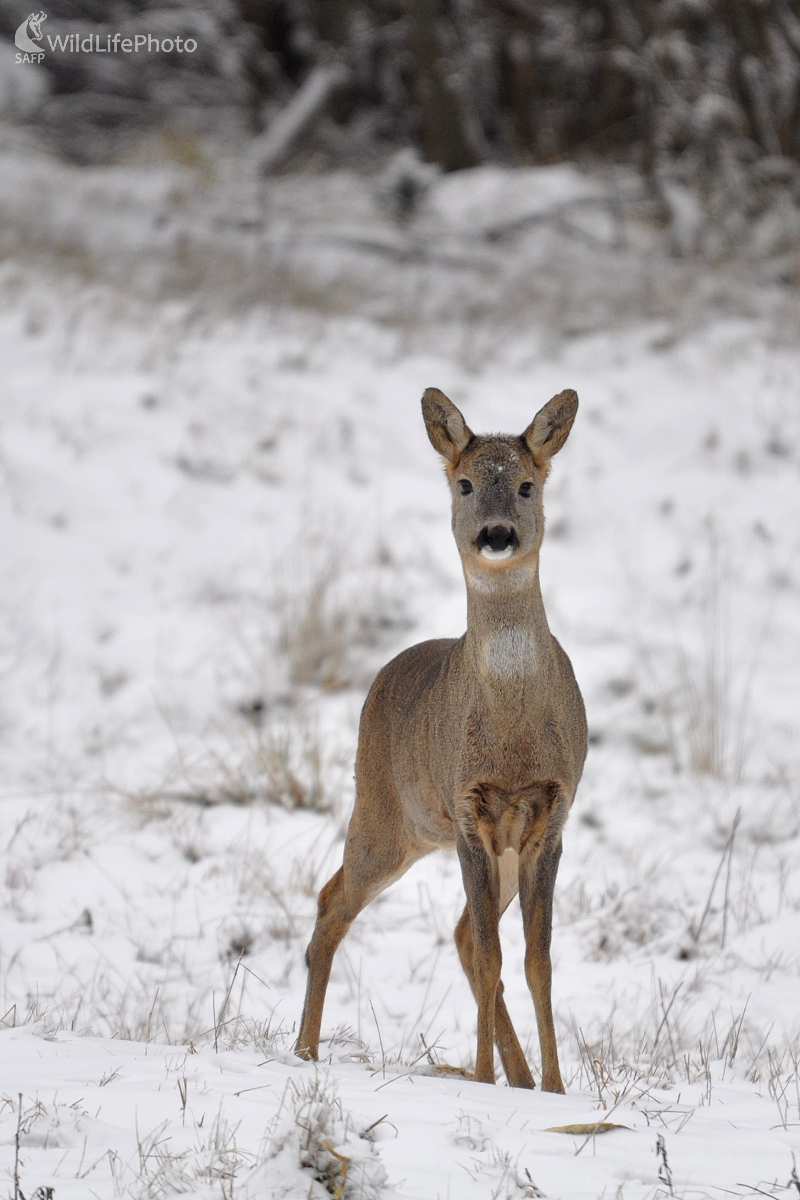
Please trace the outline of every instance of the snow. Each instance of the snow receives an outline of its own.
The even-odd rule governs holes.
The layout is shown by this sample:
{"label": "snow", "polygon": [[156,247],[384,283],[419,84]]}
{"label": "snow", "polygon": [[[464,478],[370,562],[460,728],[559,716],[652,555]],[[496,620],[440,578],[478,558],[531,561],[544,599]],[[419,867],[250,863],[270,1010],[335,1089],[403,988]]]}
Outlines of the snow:
{"label": "snow", "polygon": [[[16,1166],[24,1195],[53,1186],[57,1200],[92,1196],[343,1197],[637,1197],[795,1194],[800,1135],[800,774],[797,761],[798,505],[800,498],[800,362],[769,307],[706,310],[701,321],[636,320],[557,338],[536,326],[497,340],[478,316],[458,340],[454,316],[422,338],[358,314],[294,306],[200,309],[180,299],[119,290],[124,263],[170,184],[142,170],[136,194],[143,228],[131,226],[114,268],[94,282],[34,257],[7,262],[0,277],[0,337],[5,384],[0,420],[0,762],[2,766],[2,1094],[0,1158],[10,1194]],[[543,586],[550,623],[572,658],[589,710],[591,753],[567,831],[556,901],[553,992],[566,1097],[472,1083],[476,1012],[451,939],[464,898],[454,857],[428,857],[361,915],[334,961],[318,1066],[292,1055],[317,891],[341,861],[359,709],[376,668],[407,644],[462,631],[466,606],[441,473],[422,426],[418,399],[427,385],[442,387],[476,430],[521,431],[550,395],[574,386],[582,406],[547,486]],[[569,168],[517,173],[495,170],[434,181],[425,223],[484,224],[507,194],[509,221],[593,196],[597,184]],[[536,1075],[538,1050],[516,903],[503,920],[505,997]],[[124,205],[125,174],[86,174],[65,197],[60,219],[81,222],[81,204],[102,213],[90,236],[108,251],[114,198]],[[395,237],[375,207],[348,213],[346,180],[320,186],[369,237]],[[45,161],[20,167],[19,179],[46,179],[48,204],[57,205],[63,170]],[[607,1121],[627,1128],[577,1135],[548,1129]],[[349,270],[351,250],[326,248],[324,270]],[[290,180],[307,214],[326,202]],[[446,268],[430,309],[455,296]]]}

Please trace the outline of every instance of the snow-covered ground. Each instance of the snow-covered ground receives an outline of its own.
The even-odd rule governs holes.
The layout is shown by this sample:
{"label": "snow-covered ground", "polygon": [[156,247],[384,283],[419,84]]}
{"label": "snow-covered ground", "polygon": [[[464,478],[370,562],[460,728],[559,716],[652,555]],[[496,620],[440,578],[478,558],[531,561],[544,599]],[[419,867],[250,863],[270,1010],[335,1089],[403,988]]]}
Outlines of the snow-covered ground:
{"label": "snow-covered ground", "polygon": [[[0,346],[4,383],[0,422],[0,660],[2,1075],[0,1152],[7,1193],[53,1187],[56,1199],[115,1196],[472,1198],[798,1195],[800,1186],[800,766],[797,753],[800,560],[800,361],[767,314],[706,310],[684,321],[648,319],[556,337],[552,320],[497,338],[498,324],[479,315],[438,335],[306,303],[222,308],[121,290],[121,279],[57,269],[51,247],[38,265],[29,249],[0,276]],[[470,1069],[476,1012],[451,939],[464,898],[454,857],[425,859],[360,917],[337,955],[326,1006],[319,1066],[292,1056],[316,892],[339,863],[349,806],[358,711],[374,670],[406,644],[463,630],[465,602],[441,472],[422,425],[418,397],[428,384],[446,391],[476,430],[521,431],[551,394],[575,387],[582,409],[547,486],[543,587],[551,626],[570,653],[587,702],[592,747],[567,834],[556,900],[553,988],[566,1097],[476,1084],[440,1064]],[[516,904],[503,919],[506,998],[536,1072],[538,1052]],[[473,224],[498,205],[498,174],[439,181],[428,211]],[[586,200],[587,182],[544,173],[541,196]],[[110,229],[91,220],[91,187],[84,183],[74,229]],[[519,177],[507,175],[508,221],[520,210]],[[372,238],[386,232],[366,211],[348,217]],[[590,1126],[590,1133],[549,1132],[563,1125]],[[625,1127],[591,1135],[598,1120]]]}

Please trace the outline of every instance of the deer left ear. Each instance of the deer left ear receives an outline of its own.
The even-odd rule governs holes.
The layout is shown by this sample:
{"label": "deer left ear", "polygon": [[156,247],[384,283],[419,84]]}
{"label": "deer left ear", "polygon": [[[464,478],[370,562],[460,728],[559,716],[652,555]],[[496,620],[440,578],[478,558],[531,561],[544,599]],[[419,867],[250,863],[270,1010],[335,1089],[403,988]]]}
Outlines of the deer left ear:
{"label": "deer left ear", "polygon": [[569,435],[578,407],[578,395],[573,389],[566,389],[551,399],[537,414],[522,436],[538,466],[544,466],[561,448]]}

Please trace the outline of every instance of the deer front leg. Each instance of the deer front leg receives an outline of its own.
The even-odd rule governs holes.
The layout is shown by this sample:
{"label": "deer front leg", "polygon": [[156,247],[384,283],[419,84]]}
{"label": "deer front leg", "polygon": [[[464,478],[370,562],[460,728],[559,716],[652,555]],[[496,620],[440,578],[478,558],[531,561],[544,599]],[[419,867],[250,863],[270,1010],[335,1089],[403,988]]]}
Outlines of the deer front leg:
{"label": "deer front leg", "polygon": [[550,951],[554,886],[562,850],[560,838],[556,845],[539,848],[531,845],[525,847],[520,857],[519,890],[526,944],[525,965],[526,979],[533,998],[539,1035],[542,1064],[542,1091],[565,1093],[560,1073],[552,1010],[551,993],[552,973]]}
{"label": "deer front leg", "polygon": [[495,1083],[493,1055],[495,1035],[495,1017],[496,999],[501,972],[502,960],[498,926],[499,922],[499,875],[496,857],[487,850],[477,832],[466,833],[459,829],[456,838],[456,847],[460,863],[472,929],[473,960],[470,980],[478,1007],[477,1048],[474,1078],[478,1082]]}

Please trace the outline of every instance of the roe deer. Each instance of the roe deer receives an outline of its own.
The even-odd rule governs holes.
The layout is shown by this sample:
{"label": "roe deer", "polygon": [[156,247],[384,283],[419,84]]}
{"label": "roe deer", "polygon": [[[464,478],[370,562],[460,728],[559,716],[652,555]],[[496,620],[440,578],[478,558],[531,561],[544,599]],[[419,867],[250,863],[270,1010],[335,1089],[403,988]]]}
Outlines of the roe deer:
{"label": "roe deer", "polygon": [[317,923],[306,954],[308,984],[296,1052],[307,1059],[317,1059],[323,1005],[334,952],[357,914],[419,858],[438,848],[456,848],[468,902],[454,932],[457,949],[478,1007],[475,1081],[494,1083],[494,1040],[510,1086],[535,1086],[505,1004],[501,978],[500,916],[519,891],[526,943],[525,974],[534,1002],[542,1059],[542,1089],[563,1093],[552,1014],[550,949],[553,895],[563,828],[582,772],[587,744],[585,712],[569,659],[549,630],[539,584],[539,555],[544,529],[542,494],[550,460],[566,441],[579,404],[575,391],[565,390],[545,404],[521,436],[474,436],[457,408],[439,390],[428,388],[421,404],[430,441],[444,460],[452,494],[452,527],[463,565],[468,597],[467,633],[459,639],[434,639],[406,649],[379,672],[363,707],[356,760],[356,798],[345,844],[343,866],[319,892]]}

